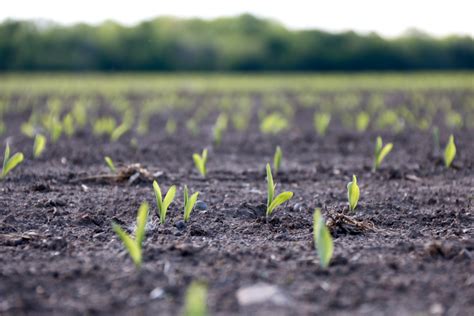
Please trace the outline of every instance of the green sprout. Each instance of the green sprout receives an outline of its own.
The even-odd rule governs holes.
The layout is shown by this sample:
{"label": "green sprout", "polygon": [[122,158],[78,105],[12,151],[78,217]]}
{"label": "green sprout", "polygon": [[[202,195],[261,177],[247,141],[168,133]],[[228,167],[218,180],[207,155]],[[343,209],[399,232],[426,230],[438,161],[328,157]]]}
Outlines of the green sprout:
{"label": "green sprout", "polygon": [[189,197],[188,189],[186,185],[185,184],[184,191],[184,221],[186,222],[189,220],[190,216],[191,213],[196,203],[199,192],[196,192]]}
{"label": "green sprout", "polygon": [[360,193],[360,191],[357,183],[357,179],[355,175],[353,175],[352,180],[352,182],[349,182],[347,186],[348,201],[349,205],[349,209],[350,211],[354,211],[357,205],[359,199]]}
{"label": "green sprout", "polygon": [[4,158],[2,172],[0,178],[0,179],[4,179],[8,174],[11,171],[19,164],[23,161],[24,157],[24,155],[20,152],[16,153],[12,156],[10,158],[10,148],[8,142],[4,153]]}
{"label": "green sprout", "polygon": [[214,126],[213,130],[214,142],[216,145],[220,145],[224,131],[227,129],[228,123],[228,118],[226,114],[225,113],[221,113],[218,117]]}
{"label": "green sprout", "polygon": [[321,268],[327,268],[329,264],[333,254],[334,247],[332,237],[325,223],[325,219],[321,214],[320,209],[316,209],[314,213],[313,220],[313,233],[314,243],[317,250],[320,261]]}
{"label": "green sprout", "polygon": [[112,159],[108,156],[105,156],[104,159],[108,168],[109,168],[112,173],[115,173],[116,172],[116,168],[114,163]]}
{"label": "green sprout", "polygon": [[280,205],[291,199],[293,196],[293,192],[286,191],[281,193],[274,198],[275,194],[275,190],[276,184],[274,184],[272,173],[271,169],[270,164],[267,163],[266,167],[267,181],[267,202],[266,217],[270,216],[275,209]]}
{"label": "green sprout", "polygon": [[176,187],[175,185],[171,186],[166,194],[164,200],[162,197],[161,189],[156,181],[154,181],[153,184],[153,188],[155,193],[160,223],[163,224],[165,223],[166,216],[169,205],[171,204],[174,199],[176,192]]}
{"label": "green sprout", "polygon": [[142,261],[142,243],[144,239],[145,235],[145,227],[147,222],[148,214],[148,204],[145,202],[143,202],[140,207],[138,211],[136,228],[135,233],[135,240],[121,228],[118,224],[114,223],[112,225],[114,231],[119,237],[127,250],[135,265],[138,269],[141,265]]}
{"label": "green sprout", "polygon": [[72,114],[70,113],[68,113],[63,119],[63,124],[62,122],[64,133],[69,137],[71,137],[74,133],[75,129],[74,124],[74,119]]}
{"label": "green sprout", "polygon": [[450,136],[444,152],[444,159],[445,165],[448,169],[449,168],[456,155],[456,146],[454,142],[454,136],[451,134]]}
{"label": "green sprout", "polygon": [[368,113],[364,112],[361,112],[357,115],[356,120],[356,127],[357,131],[362,132],[364,132],[367,128],[370,121],[370,117]]}
{"label": "green sprout", "polygon": [[382,139],[379,135],[376,140],[375,153],[373,169],[374,171],[378,169],[380,166],[383,160],[393,148],[393,144],[389,143],[384,146],[383,145]]}
{"label": "green sprout", "polygon": [[202,155],[200,155],[196,153],[193,154],[193,159],[196,167],[201,175],[204,177],[206,176],[207,171],[206,167],[208,151],[205,148],[202,152]]}
{"label": "green sprout", "polygon": [[314,118],[314,126],[316,130],[320,136],[324,136],[331,120],[331,115],[328,113],[315,113]]}
{"label": "green sprout", "polygon": [[45,136],[41,134],[37,134],[35,137],[33,148],[33,157],[36,158],[40,157],[45,148],[46,144],[47,141]]}
{"label": "green sprout", "polygon": [[188,287],[186,292],[184,313],[182,314],[185,316],[208,316],[207,305],[207,288],[205,284],[199,282],[193,281]]}
{"label": "green sprout", "polygon": [[273,163],[273,168],[276,175],[280,169],[281,162],[282,156],[282,151],[280,147],[281,146],[277,146],[275,151]]}

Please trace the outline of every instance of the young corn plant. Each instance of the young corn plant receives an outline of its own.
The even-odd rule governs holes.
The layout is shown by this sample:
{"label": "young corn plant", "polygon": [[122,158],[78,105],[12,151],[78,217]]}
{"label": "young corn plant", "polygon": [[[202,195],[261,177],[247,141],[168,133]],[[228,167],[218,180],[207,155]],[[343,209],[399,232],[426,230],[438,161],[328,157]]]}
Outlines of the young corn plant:
{"label": "young corn plant", "polygon": [[277,207],[291,199],[293,196],[293,192],[287,191],[281,193],[275,197],[275,190],[276,184],[274,184],[272,173],[271,169],[270,164],[267,163],[266,167],[267,183],[267,202],[266,217],[268,218]]}
{"label": "young corn plant", "polygon": [[228,118],[226,114],[225,113],[221,113],[218,117],[214,126],[213,131],[214,142],[217,146],[221,144],[223,134],[227,128],[228,124]]}
{"label": "young corn plant", "polygon": [[355,175],[353,175],[352,180],[352,181],[347,184],[347,191],[349,207],[349,211],[353,212],[355,209],[359,200],[360,192],[357,182],[357,179]]}
{"label": "young corn plant", "polygon": [[456,146],[454,140],[454,136],[452,135],[450,135],[448,142],[445,148],[444,155],[444,162],[446,167],[449,168],[451,165],[456,155]]}
{"label": "young corn plant", "polygon": [[116,168],[114,163],[112,159],[108,156],[105,156],[104,159],[106,163],[107,166],[112,173],[115,173],[116,172]]}
{"label": "young corn plant", "polygon": [[189,194],[187,186],[185,184],[184,191],[184,220],[185,222],[189,221],[190,215],[196,203],[199,193],[200,192],[196,192],[189,197]]}
{"label": "young corn plant", "polygon": [[208,316],[207,305],[207,288],[205,284],[194,281],[188,287],[186,292],[184,312],[183,315],[186,316]]}
{"label": "young corn plant", "polygon": [[10,148],[8,142],[4,153],[4,158],[2,172],[0,176],[0,180],[4,179],[8,174],[11,171],[18,165],[23,161],[24,157],[23,153],[19,152],[10,157]]}
{"label": "young corn plant", "polygon": [[155,193],[157,205],[159,219],[161,224],[165,223],[167,211],[169,206],[172,202],[174,199],[176,192],[176,187],[175,185],[171,186],[166,194],[164,199],[163,199],[160,187],[156,181],[154,181],[153,184],[153,188]]}
{"label": "young corn plant", "polygon": [[313,233],[314,243],[320,260],[320,264],[323,269],[328,267],[333,254],[334,248],[332,237],[325,223],[325,219],[321,214],[320,209],[316,209],[314,213],[313,220]]}
{"label": "young corn plant", "polygon": [[205,149],[201,152],[203,153],[200,155],[196,153],[193,154],[193,158],[195,165],[199,172],[203,177],[205,177],[207,172],[206,166],[207,162],[208,153],[207,149]]}
{"label": "young corn plant", "polygon": [[36,158],[40,157],[43,152],[45,148],[46,144],[47,141],[45,136],[41,134],[37,134],[35,137],[33,148],[33,157]]}
{"label": "young corn plant", "polygon": [[331,120],[331,115],[328,113],[315,113],[314,118],[314,126],[317,132],[320,136],[324,136]]}
{"label": "young corn plant", "polygon": [[136,228],[135,233],[135,238],[133,239],[131,235],[127,234],[118,224],[114,223],[112,225],[114,231],[122,241],[136,267],[139,268],[142,263],[142,243],[144,239],[145,235],[145,227],[147,222],[148,214],[148,204],[145,202],[143,202],[140,207],[138,211]]}
{"label": "young corn plant", "polygon": [[379,135],[376,140],[375,153],[373,168],[375,172],[380,166],[383,160],[393,148],[393,144],[389,143],[384,146],[383,145],[382,139]]}
{"label": "young corn plant", "polygon": [[275,173],[276,175],[280,169],[281,162],[282,156],[282,151],[280,147],[281,146],[277,146],[275,151],[273,163],[273,169]]}

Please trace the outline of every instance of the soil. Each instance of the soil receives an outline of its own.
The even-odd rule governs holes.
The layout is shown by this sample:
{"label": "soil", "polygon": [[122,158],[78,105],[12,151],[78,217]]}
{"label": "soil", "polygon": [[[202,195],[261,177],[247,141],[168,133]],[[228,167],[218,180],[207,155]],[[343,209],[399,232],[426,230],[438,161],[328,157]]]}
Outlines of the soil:
{"label": "soil", "polygon": [[[27,159],[0,184],[0,315],[177,315],[182,311],[185,289],[194,279],[207,282],[209,312],[214,315],[474,315],[474,241],[473,237],[474,161],[473,130],[463,129],[454,132],[458,151],[453,168],[448,169],[434,156],[431,132],[408,128],[399,133],[369,131],[358,134],[347,130],[335,119],[324,138],[315,135],[309,110],[295,105],[294,128],[289,132],[267,137],[259,133],[257,119],[253,118],[246,133],[228,130],[220,147],[212,146],[210,140],[211,126],[218,114],[215,110],[201,124],[200,137],[191,137],[183,127],[171,136],[164,132],[166,115],[152,115],[148,135],[138,137],[137,148],[129,144],[132,136],[126,135],[116,143],[94,136],[86,129],[69,138],[63,136],[56,144],[49,144],[42,158],[31,160],[32,140],[20,134],[19,125],[30,117],[28,109],[5,114],[12,151],[23,151]],[[86,179],[107,172],[104,155],[111,156],[120,167],[138,163],[156,176],[163,189],[175,184],[178,188],[177,200],[171,205],[165,226],[158,224],[151,181],[145,177],[132,183]],[[153,211],[144,245],[144,264],[138,272],[111,228],[112,220],[131,230],[141,201],[148,201]],[[276,144],[283,148],[282,170],[274,176],[278,192],[290,189],[295,197],[266,220],[261,210],[266,198],[265,163],[271,161]],[[315,207],[320,207],[329,220],[336,252],[327,270],[320,268],[312,237],[312,216]],[[277,287],[280,299],[247,305],[239,304],[237,290],[256,284],[265,284]],[[208,205],[207,210],[193,210],[189,224],[182,226],[182,190],[185,184],[191,192],[200,191],[200,199]],[[378,134],[395,146],[377,173],[371,171],[374,140]],[[346,185],[353,175],[357,175],[362,196],[354,214],[347,212]],[[191,155],[209,147],[208,175],[203,179],[195,170]],[[189,113],[175,112],[179,127],[183,126]],[[448,130],[442,129],[441,140],[447,140]],[[456,99],[456,92],[447,95]]]}

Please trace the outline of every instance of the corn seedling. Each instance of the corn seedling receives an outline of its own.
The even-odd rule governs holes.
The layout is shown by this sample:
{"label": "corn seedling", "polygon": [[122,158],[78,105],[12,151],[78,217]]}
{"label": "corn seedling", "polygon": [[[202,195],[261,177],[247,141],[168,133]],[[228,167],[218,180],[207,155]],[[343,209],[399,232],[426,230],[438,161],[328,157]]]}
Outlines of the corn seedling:
{"label": "corn seedling", "polygon": [[74,121],[73,117],[71,113],[69,113],[63,118],[63,122],[62,124],[64,132],[68,137],[71,137],[74,133],[75,129],[74,125]]}
{"label": "corn seedling", "polygon": [[293,192],[286,191],[281,193],[275,197],[275,190],[276,184],[274,184],[272,173],[271,169],[270,164],[267,163],[266,167],[267,181],[267,202],[266,217],[270,216],[275,209],[280,205],[291,199],[293,196]]}
{"label": "corn seedling", "polygon": [[202,283],[197,282],[193,281],[189,286],[186,291],[185,304],[183,316],[208,316],[207,305],[207,287]]}
{"label": "corn seedling", "polygon": [[331,115],[328,113],[315,113],[314,118],[314,126],[317,132],[320,136],[324,136],[331,120]]}
{"label": "corn seedling", "polygon": [[33,148],[33,157],[36,158],[40,157],[45,148],[46,144],[46,137],[41,134],[37,134],[35,137]]}
{"label": "corn seedling", "polygon": [[163,199],[160,187],[156,181],[153,182],[153,187],[155,194],[157,205],[158,213],[161,225],[165,223],[167,211],[170,204],[171,204],[174,199],[176,192],[176,186],[171,186],[166,194],[164,199]]}
{"label": "corn seedling", "polygon": [[316,209],[314,213],[313,220],[313,233],[314,243],[320,260],[320,264],[322,268],[327,268],[329,264],[332,257],[334,248],[333,243],[332,237],[325,223],[325,219],[321,214],[320,209]]}
{"label": "corn seedling", "polygon": [[357,205],[359,199],[360,193],[360,191],[357,183],[357,179],[355,175],[353,175],[352,180],[352,182],[349,182],[347,186],[347,193],[348,197],[349,209],[351,212],[354,211]]}
{"label": "corn seedling", "polygon": [[112,173],[115,173],[116,172],[116,168],[113,161],[109,156],[105,156],[104,159],[106,163],[107,166]]}
{"label": "corn seedling", "polygon": [[118,127],[113,130],[110,136],[110,140],[113,142],[118,141],[124,134],[130,130],[130,124],[126,121],[125,121],[118,126]]}
{"label": "corn seedling", "polygon": [[185,184],[184,191],[184,221],[186,222],[189,220],[190,216],[191,213],[196,203],[199,192],[196,192],[189,197],[189,194],[187,186]]}
{"label": "corn seedling", "polygon": [[444,155],[444,162],[446,167],[449,168],[451,165],[456,155],[456,146],[454,142],[454,136],[452,135],[450,135],[448,142],[445,148]]}
{"label": "corn seedling", "polygon": [[370,117],[368,113],[364,112],[361,112],[357,115],[356,120],[356,128],[358,132],[364,132],[367,128],[370,121]]}
{"label": "corn seedling", "polygon": [[226,114],[222,113],[218,116],[218,117],[214,126],[213,130],[214,142],[216,145],[220,145],[224,131],[227,129],[228,123],[228,118]]}
{"label": "corn seedling", "polygon": [[8,174],[11,171],[19,164],[23,161],[24,157],[24,156],[21,152],[17,153],[10,157],[10,148],[8,143],[6,147],[4,154],[4,158],[2,171],[0,179],[4,179]]}
{"label": "corn seedling", "polygon": [[383,145],[382,139],[379,135],[376,140],[375,153],[373,169],[374,171],[378,169],[380,166],[383,160],[393,148],[393,144],[389,143],[384,146]]}
{"label": "corn seedling", "polygon": [[135,240],[121,228],[118,224],[114,223],[112,225],[114,231],[122,241],[136,267],[139,268],[142,262],[142,243],[144,239],[145,235],[145,227],[147,222],[148,214],[148,204],[145,202],[143,202],[140,207],[138,211],[136,228],[135,233]]}
{"label": "corn seedling", "polygon": [[203,153],[200,155],[196,153],[193,154],[193,158],[195,165],[199,172],[203,177],[205,177],[207,172],[206,166],[207,162],[207,157],[208,153],[207,149],[205,149],[201,152]]}
{"label": "corn seedling", "polygon": [[275,173],[276,174],[277,174],[280,168],[282,156],[282,151],[280,147],[281,146],[277,146],[275,151],[273,163],[273,169]]}
{"label": "corn seedling", "polygon": [[280,113],[276,112],[271,114],[270,114],[263,118],[260,125],[260,130],[265,134],[276,134],[285,130],[288,129],[289,125],[288,119]]}

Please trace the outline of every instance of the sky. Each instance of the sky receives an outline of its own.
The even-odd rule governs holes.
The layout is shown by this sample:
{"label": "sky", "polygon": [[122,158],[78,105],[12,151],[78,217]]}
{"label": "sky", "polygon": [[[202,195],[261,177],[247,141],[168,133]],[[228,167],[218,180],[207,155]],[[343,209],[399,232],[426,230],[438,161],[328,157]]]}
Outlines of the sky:
{"label": "sky", "polygon": [[60,0],[3,0],[0,6],[0,21],[7,19],[46,19],[65,24],[84,22],[96,24],[106,20],[112,20],[129,25],[161,15],[170,15],[180,17],[198,17],[208,19],[225,16],[232,16],[244,13],[250,13],[260,17],[270,18],[278,21],[292,29],[319,29],[335,32],[353,30],[362,33],[374,32],[387,37],[399,36],[409,29],[418,29],[435,36],[444,36],[453,34],[474,36],[474,0],[402,0],[394,1],[372,0],[328,0],[324,1],[312,0],[273,1],[253,0],[228,1],[224,0],[143,0],[123,1],[89,0],[72,1]]}

